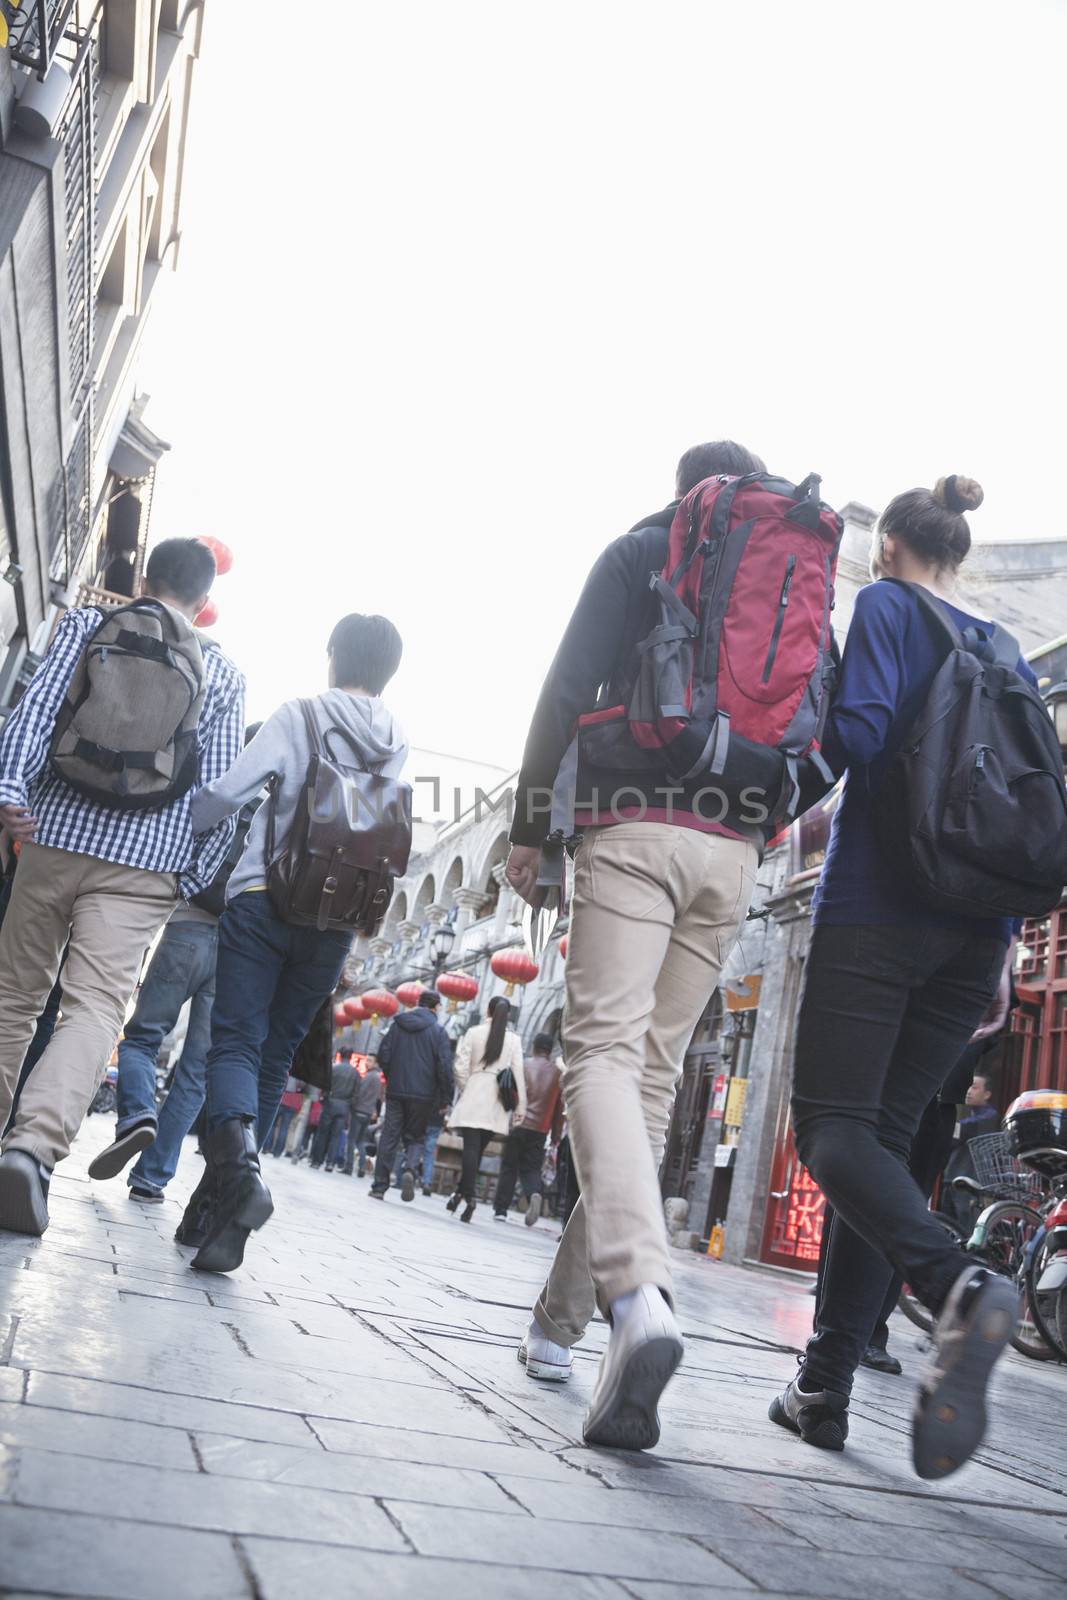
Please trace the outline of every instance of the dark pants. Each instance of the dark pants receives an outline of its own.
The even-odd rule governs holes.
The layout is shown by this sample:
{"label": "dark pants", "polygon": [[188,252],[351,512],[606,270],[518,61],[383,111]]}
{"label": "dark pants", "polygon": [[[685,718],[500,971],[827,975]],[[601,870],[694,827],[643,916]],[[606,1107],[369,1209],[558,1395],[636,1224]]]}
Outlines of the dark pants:
{"label": "dark pants", "polygon": [[220,919],[215,1003],[212,1018],[212,1041],[207,1064],[208,1128],[235,1117],[256,1118],[260,1137],[266,1137],[274,1120],[294,1056],[321,1004],[335,989],[352,940],[348,933],[292,926],[277,917],[267,892],[249,891],[236,896]]}
{"label": "dark pants", "polygon": [[488,1144],[494,1136],[490,1130],[466,1128],[462,1130],[463,1146],[462,1168],[459,1189],[461,1196],[468,1201],[475,1200],[477,1180],[483,1154]]}
{"label": "dark pants", "polygon": [[312,1166],[321,1166],[324,1160],[331,1166],[337,1165],[341,1141],[348,1127],[351,1108],[350,1100],[338,1101],[332,1100],[326,1101],[312,1147],[311,1162]]}
{"label": "dark pants", "polygon": [[496,1214],[505,1215],[511,1205],[517,1181],[521,1182],[522,1189],[528,1198],[542,1189],[541,1175],[547,1135],[536,1130],[520,1127],[512,1130],[505,1142],[494,1203]]}
{"label": "dark pants", "polygon": [[366,1169],[366,1135],[371,1122],[371,1112],[352,1112],[347,1136],[344,1169],[347,1175],[351,1175],[358,1155],[358,1175],[363,1176]]}
{"label": "dark pants", "polygon": [[436,1106],[433,1100],[422,1100],[399,1096],[387,1095],[382,1127],[379,1137],[372,1188],[377,1192],[385,1192],[388,1188],[393,1167],[399,1150],[403,1147],[402,1172],[411,1171],[418,1176],[421,1172],[426,1131]]}
{"label": "dark pants", "polygon": [[938,1092],[986,1010],[1003,968],[1003,942],[956,929],[819,925],[813,936],[797,1031],[793,1113],[797,1152],[837,1213],[827,1244],[816,1331],[807,1347],[803,1373],[812,1385],[848,1393],[895,1272],[904,1276],[923,1303],[937,1313],[968,1260],[928,1211],[926,1199],[907,1167],[923,1111]]}
{"label": "dark pants", "polygon": [[291,1123],[297,1112],[296,1107],[280,1105],[266,1144],[264,1148],[266,1152],[278,1157],[283,1156]]}

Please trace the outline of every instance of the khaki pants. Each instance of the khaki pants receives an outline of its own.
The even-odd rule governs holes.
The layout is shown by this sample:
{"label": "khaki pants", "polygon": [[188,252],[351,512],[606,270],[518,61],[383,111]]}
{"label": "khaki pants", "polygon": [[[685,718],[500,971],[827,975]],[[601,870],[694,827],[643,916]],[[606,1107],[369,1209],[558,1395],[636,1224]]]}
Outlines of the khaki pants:
{"label": "khaki pants", "polygon": [[684,1054],[747,912],[756,877],[758,854],[753,844],[661,823],[632,823],[602,828],[586,835],[577,856],[566,978],[563,1091],[573,1149],[582,1191],[533,1314],[545,1335],[566,1347],[580,1341],[597,1305],[605,1313],[613,1300],[647,1283],[671,1295],[672,1277],[658,1173]]}
{"label": "khaki pants", "polygon": [[39,1014],[55,981],[69,940],[62,976],[62,1014],[52,1039],[23,1088],[15,1124],[3,1147],[28,1151],[50,1168],[68,1154],[119,1034],[146,949],[176,904],[176,876],[111,863],[86,855],[27,843],[22,850],[11,899],[0,935],[0,1129],[6,1123],[19,1072]]}

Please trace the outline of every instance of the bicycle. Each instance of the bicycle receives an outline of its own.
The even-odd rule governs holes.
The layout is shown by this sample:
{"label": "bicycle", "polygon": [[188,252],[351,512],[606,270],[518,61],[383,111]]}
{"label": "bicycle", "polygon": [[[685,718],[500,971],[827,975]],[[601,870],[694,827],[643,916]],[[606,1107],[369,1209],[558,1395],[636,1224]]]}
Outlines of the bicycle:
{"label": "bicycle", "polygon": [[1067,1361],[1067,1091],[1044,1088],[1024,1091],[1012,1104],[1005,1117],[1005,1128],[1012,1153],[1051,1187],[1051,1194],[1043,1208],[1040,1226],[1027,1246],[1025,1281],[1028,1308],[1052,1355]]}
{"label": "bicycle", "polygon": [[[1033,1202],[1045,1198],[1040,1178],[1021,1169],[1012,1154],[1007,1134],[999,1133],[972,1138],[968,1147],[976,1177],[959,1176],[953,1180],[953,1188],[978,1200],[983,1207],[970,1235],[966,1237],[954,1219],[942,1212],[931,1212],[955,1241],[982,1264],[1017,1283],[1020,1291],[1020,1319],[1010,1342],[1017,1351],[1035,1360],[1053,1359],[1057,1352],[1036,1320],[1025,1290],[1030,1249],[1043,1225],[1042,1213]],[[925,1332],[932,1331],[935,1317],[904,1285],[898,1307],[911,1322]]]}

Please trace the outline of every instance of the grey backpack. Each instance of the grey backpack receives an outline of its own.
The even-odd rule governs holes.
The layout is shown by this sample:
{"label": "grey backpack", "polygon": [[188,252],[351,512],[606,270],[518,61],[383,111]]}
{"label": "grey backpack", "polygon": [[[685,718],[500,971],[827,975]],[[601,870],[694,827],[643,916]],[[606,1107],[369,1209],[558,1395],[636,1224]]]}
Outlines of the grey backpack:
{"label": "grey backpack", "polygon": [[194,627],[183,615],[158,601],[141,599],[107,613],[87,642],[57,716],[50,754],[52,767],[61,779],[91,800],[118,810],[161,808],[188,792],[198,776],[198,725],[205,692],[204,662],[201,644]]}

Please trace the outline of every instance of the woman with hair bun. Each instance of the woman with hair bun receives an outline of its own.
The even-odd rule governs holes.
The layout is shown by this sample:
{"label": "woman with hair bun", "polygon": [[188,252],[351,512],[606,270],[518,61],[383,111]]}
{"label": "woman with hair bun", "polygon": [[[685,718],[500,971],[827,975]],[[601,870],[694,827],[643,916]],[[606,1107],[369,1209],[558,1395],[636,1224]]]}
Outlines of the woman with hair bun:
{"label": "woman with hair bun", "polygon": [[[797,1030],[792,1109],[797,1151],[833,1206],[812,1335],[796,1377],[771,1404],[770,1418],[818,1447],[841,1450],[847,1437],[849,1393],[895,1269],[937,1316],[934,1362],[917,1399],[913,1429],[913,1460],[920,1477],[945,1477],[970,1457],[985,1432],[984,1392],[990,1372],[1013,1329],[1018,1306],[1012,1284],[974,1265],[933,1218],[907,1164],[918,1121],[960,1056],[998,987],[1012,933],[1011,922],[939,912],[917,895],[883,852],[875,830],[873,796],[920,712],[946,651],[917,589],[934,594],[958,629],[989,638],[994,625],[959,608],[956,576],[972,545],[966,513],[981,505],[984,492],[975,480],[955,475],[896,496],[882,513],[873,538],[870,583],[857,597],[823,750],[830,765],[846,777],[813,907],[813,933]],[[1036,682],[1021,658],[1016,671]]]}

